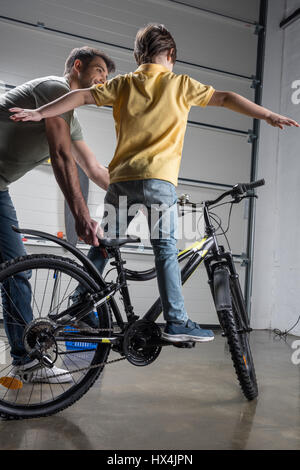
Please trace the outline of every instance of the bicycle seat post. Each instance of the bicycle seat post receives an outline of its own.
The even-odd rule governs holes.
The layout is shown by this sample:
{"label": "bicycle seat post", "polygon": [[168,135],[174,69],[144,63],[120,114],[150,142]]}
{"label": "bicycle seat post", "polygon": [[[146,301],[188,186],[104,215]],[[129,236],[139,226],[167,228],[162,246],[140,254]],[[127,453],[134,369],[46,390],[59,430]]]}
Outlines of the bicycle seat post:
{"label": "bicycle seat post", "polygon": [[131,303],[129,291],[127,283],[126,274],[124,267],[126,263],[122,258],[120,248],[113,248],[110,250],[115,260],[115,261],[111,262],[111,265],[116,267],[118,275],[118,279],[121,286],[120,290],[122,295],[125,310],[128,321],[130,323],[137,320],[139,317],[134,314],[133,307]]}

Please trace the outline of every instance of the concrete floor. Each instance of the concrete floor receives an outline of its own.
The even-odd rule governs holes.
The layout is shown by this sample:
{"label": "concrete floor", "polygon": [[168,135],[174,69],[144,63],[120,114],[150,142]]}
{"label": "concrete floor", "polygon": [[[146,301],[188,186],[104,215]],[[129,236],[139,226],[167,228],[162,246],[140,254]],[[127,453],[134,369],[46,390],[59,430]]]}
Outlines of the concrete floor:
{"label": "concrete floor", "polygon": [[[265,331],[254,331],[252,335],[252,347],[259,384],[259,398],[253,402],[248,402],[241,394],[224,338],[218,333],[213,343],[199,344],[193,349],[184,350],[172,347],[165,347],[157,361],[148,367],[137,368],[124,361],[107,367],[102,379],[81,400],[66,410],[52,417],[21,421],[0,421],[1,449],[31,449],[35,450],[58,449],[82,450],[101,449],[129,450],[148,449],[183,450],[202,449],[300,449],[300,366],[292,365],[291,356],[294,351],[291,346],[296,337],[288,336],[286,341],[275,338],[273,333]],[[111,354],[111,359],[117,356]]]}

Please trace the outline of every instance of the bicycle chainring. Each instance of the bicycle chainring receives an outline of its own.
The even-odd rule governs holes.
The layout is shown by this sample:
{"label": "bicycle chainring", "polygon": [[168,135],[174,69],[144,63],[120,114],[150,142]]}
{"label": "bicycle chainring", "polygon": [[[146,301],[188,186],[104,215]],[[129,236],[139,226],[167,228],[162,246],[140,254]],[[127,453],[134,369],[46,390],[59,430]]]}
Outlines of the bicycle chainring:
{"label": "bicycle chainring", "polygon": [[161,337],[161,331],[157,324],[153,322],[142,320],[138,320],[128,326],[124,333],[123,346],[123,352],[127,360],[132,364],[136,366],[145,366],[155,361],[161,352],[162,346],[159,345],[159,341]]}

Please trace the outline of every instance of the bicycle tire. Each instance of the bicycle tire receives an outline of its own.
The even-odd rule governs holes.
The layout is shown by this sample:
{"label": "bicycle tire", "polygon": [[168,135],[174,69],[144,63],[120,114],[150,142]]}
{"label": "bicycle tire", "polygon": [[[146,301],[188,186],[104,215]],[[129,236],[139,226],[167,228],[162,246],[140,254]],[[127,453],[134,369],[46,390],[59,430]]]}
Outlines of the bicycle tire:
{"label": "bicycle tire", "polygon": [[230,287],[230,292],[232,303],[232,310],[224,310],[221,315],[221,325],[226,336],[236,374],[244,396],[250,401],[254,399],[258,396],[258,388],[254,364],[249,341],[249,333],[241,332],[242,328],[242,313],[239,308],[234,287],[231,282]]}
{"label": "bicycle tire", "polygon": [[[0,399],[0,416],[5,419],[18,419],[33,418],[52,415],[65,409],[77,401],[86,393],[99,377],[105,366],[101,367],[87,370],[80,381],[71,387],[55,399],[41,404],[35,404],[27,406],[7,403]],[[70,259],[53,255],[46,255],[29,255],[14,259],[0,265],[0,283],[2,283],[14,274],[24,271],[41,268],[59,270],[68,275],[84,285],[89,293],[99,290],[99,286],[81,266]],[[91,365],[106,362],[110,351],[110,344],[98,344],[95,350]],[[98,309],[99,328],[111,328],[111,316],[108,306],[105,304]]]}

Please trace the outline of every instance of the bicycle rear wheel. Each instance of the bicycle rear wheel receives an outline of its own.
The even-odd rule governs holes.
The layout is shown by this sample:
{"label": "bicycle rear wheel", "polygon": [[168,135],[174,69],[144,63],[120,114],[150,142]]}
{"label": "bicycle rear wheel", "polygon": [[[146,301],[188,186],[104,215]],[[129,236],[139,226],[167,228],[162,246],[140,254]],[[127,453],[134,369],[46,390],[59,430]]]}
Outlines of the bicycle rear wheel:
{"label": "bicycle rear wheel", "polygon": [[[30,255],[6,262],[0,266],[0,280],[2,300],[0,310],[0,318],[4,318],[4,325],[0,325],[1,329],[0,340],[0,416],[6,418],[30,418],[50,415],[62,410],[71,405],[85,394],[102,373],[110,351],[110,344],[80,343],[68,343],[59,339],[59,335],[52,340],[56,350],[56,360],[55,365],[69,373],[72,379],[67,383],[26,382],[16,387],[11,387],[6,379],[10,374],[13,368],[12,351],[17,351],[11,339],[12,333],[15,329],[24,330],[26,326],[26,322],[23,316],[26,309],[28,322],[28,312],[32,311],[32,319],[45,322],[49,321],[49,314],[58,314],[65,310],[70,304],[70,298],[79,284],[89,293],[96,292],[99,288],[95,281],[83,270],[81,266],[69,259],[50,255]],[[102,305],[98,310],[96,327],[106,330],[104,336],[111,336],[111,319],[109,310],[106,305]],[[94,368],[89,367],[98,364],[102,365]],[[24,343],[20,345],[18,340],[19,347],[23,348]],[[28,288],[30,293],[28,298]]]}
{"label": "bicycle rear wheel", "polygon": [[[253,358],[250,346],[250,333],[244,330],[248,328],[248,320],[244,318],[245,309],[242,309],[241,302],[244,303],[241,293],[233,283],[230,283],[230,292],[232,304],[232,310],[226,310],[221,313],[221,323],[228,342],[229,348],[238,380],[244,395],[248,400],[252,400],[258,396],[258,389]],[[234,281],[237,283],[240,281]],[[245,325],[245,319],[247,323]]]}

